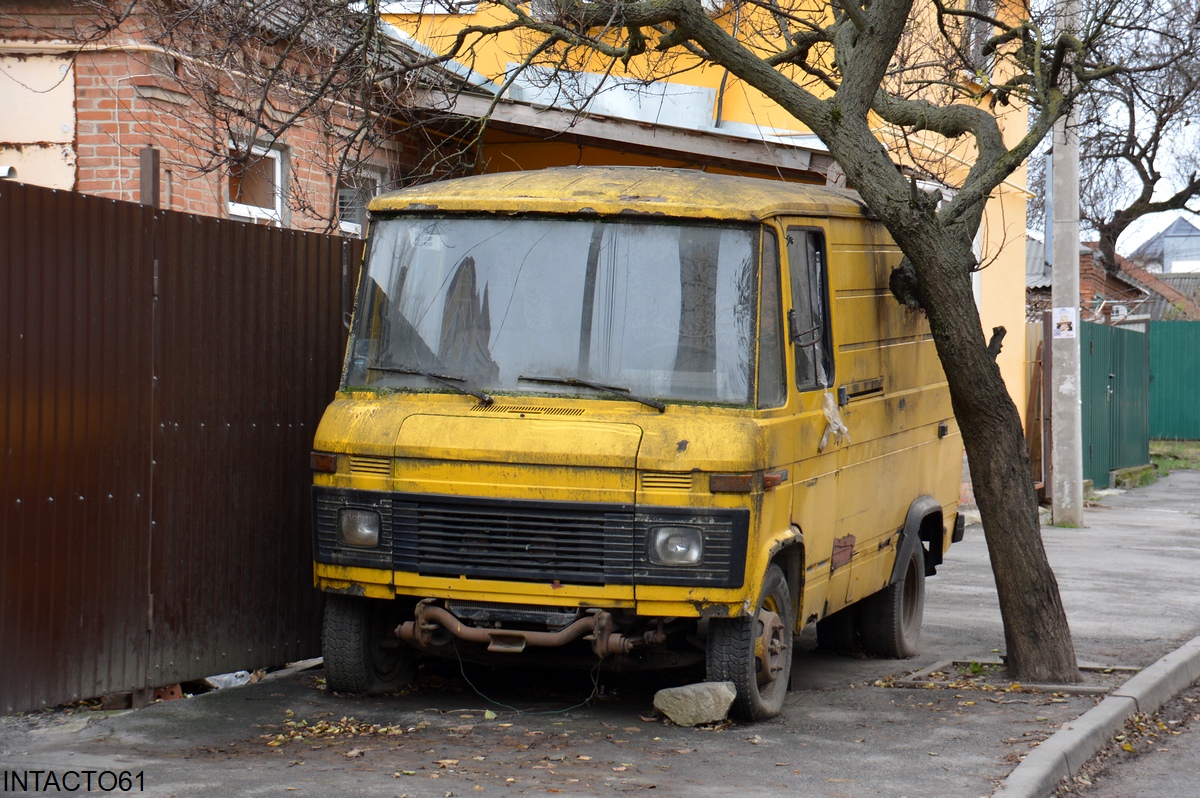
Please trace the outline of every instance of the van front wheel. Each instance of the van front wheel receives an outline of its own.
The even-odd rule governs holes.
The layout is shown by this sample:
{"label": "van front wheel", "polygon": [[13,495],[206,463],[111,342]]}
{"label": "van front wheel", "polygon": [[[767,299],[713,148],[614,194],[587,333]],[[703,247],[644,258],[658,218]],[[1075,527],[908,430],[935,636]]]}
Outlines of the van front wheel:
{"label": "van front wheel", "polygon": [[359,694],[377,694],[404,687],[414,678],[416,671],[416,652],[406,643],[388,634],[397,624],[387,602],[334,594],[327,594],[323,622],[323,655],[327,687],[332,691]]}
{"label": "van front wheel", "polygon": [[737,692],[733,707],[734,714],[746,720],[758,721],[774,717],[781,712],[787,691],[792,661],[794,621],[790,592],[783,572],[777,564],[768,567],[755,614],[736,618],[712,619],[709,623],[706,658],[707,681],[728,681],[733,683]]}
{"label": "van front wheel", "polygon": [[866,599],[858,618],[861,643],[866,652],[876,656],[896,659],[912,657],[916,655],[923,615],[925,566],[923,547],[918,542],[910,553],[901,579]]}

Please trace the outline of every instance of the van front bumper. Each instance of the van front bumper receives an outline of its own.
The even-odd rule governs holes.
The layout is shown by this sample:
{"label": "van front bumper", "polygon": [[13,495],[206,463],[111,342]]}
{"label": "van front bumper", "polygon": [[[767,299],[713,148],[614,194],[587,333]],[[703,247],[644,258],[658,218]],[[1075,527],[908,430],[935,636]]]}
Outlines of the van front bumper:
{"label": "van front bumper", "polygon": [[564,627],[551,631],[478,627],[466,624],[446,608],[435,605],[432,599],[425,599],[417,604],[414,621],[406,621],[396,628],[395,635],[420,648],[430,648],[439,644],[438,637],[448,633],[461,640],[473,643],[486,644],[488,651],[496,653],[521,653],[527,646],[546,647],[564,646],[581,638],[589,640],[597,657],[626,654],[638,643],[662,642],[656,639],[634,639],[616,632],[612,615],[604,610],[590,608],[586,614]]}

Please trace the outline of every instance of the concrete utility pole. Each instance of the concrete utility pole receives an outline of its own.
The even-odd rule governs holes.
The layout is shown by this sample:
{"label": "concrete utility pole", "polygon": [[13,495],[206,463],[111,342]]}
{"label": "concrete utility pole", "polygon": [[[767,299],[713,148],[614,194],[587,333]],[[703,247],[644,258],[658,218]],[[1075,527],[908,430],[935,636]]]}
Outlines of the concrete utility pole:
{"label": "concrete utility pole", "polygon": [[[1075,129],[1077,114],[1073,110],[1054,125],[1052,167],[1052,254],[1052,338],[1050,342],[1052,369],[1052,436],[1051,443],[1053,524],[1082,526],[1083,491],[1081,405],[1079,253],[1079,144]],[[1079,15],[1079,0],[1066,0],[1060,5],[1059,32],[1074,32]]]}

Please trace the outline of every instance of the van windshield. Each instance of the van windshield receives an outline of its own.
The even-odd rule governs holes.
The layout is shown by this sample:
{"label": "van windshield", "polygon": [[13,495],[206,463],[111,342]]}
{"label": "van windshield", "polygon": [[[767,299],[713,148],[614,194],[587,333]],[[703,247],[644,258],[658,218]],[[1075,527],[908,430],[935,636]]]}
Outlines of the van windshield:
{"label": "van windshield", "polygon": [[643,397],[747,405],[752,402],[753,342],[758,266],[758,228],[657,223],[525,218],[426,217],[385,217],[373,223],[343,386],[419,390],[586,395],[601,398]]}

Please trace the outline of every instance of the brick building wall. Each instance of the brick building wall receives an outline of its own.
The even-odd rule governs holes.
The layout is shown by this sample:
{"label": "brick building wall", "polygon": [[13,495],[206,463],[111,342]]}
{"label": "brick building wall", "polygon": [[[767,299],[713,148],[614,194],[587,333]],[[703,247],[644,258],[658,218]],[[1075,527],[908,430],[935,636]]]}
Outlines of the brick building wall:
{"label": "brick building wall", "polygon": [[[115,199],[142,201],[140,153],[145,147],[159,150],[159,205],[168,209],[223,218],[245,218],[230,211],[230,171],[225,159],[231,144],[229,132],[193,98],[177,75],[197,72],[143,39],[136,19],[97,41],[80,45],[85,26],[65,1],[44,3],[9,3],[0,15],[0,59],[43,58],[60,59],[74,81],[75,101],[73,143],[74,167],[74,190]],[[279,224],[305,230],[337,230],[339,147],[328,120],[310,118],[288,129],[270,145],[268,161],[279,161]],[[384,190],[399,185],[421,160],[422,148],[416,140],[395,130],[380,147],[354,166],[354,176],[362,185],[373,184]],[[272,97],[273,115],[279,120],[295,109],[286,98]],[[10,81],[0,88],[0,104],[6,91],[20,90]],[[34,174],[17,174],[19,179],[39,183]],[[257,142],[238,141],[241,145],[266,144],[265,139]],[[30,146],[31,142],[9,142],[14,147]]]}
{"label": "brick building wall", "polygon": [[1135,286],[1107,271],[1097,260],[1098,252],[1094,248],[1080,257],[1080,299],[1081,319],[1107,322],[1110,315],[1112,304],[1136,302],[1142,300],[1145,294]]}
{"label": "brick building wall", "polygon": [[[1081,320],[1110,323],[1113,304],[1139,305],[1147,295],[1140,288],[1119,276],[1104,269],[1098,261],[1099,251],[1093,248],[1081,254],[1079,262],[1080,316]],[[1031,322],[1040,322],[1045,311],[1052,309],[1051,288],[1047,285],[1035,288],[1026,288],[1026,321]]]}

